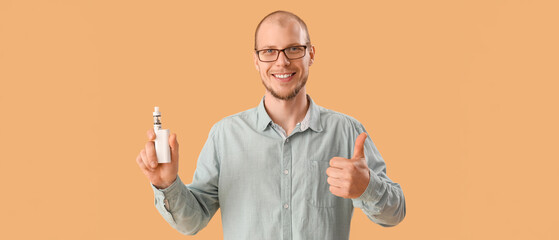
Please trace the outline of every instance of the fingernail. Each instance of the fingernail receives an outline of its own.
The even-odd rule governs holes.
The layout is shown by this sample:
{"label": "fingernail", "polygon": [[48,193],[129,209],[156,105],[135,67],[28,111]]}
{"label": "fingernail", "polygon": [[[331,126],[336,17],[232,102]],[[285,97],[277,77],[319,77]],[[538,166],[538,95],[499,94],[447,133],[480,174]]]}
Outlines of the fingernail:
{"label": "fingernail", "polygon": [[150,164],[152,168],[155,168],[156,167],[156,163],[155,162],[151,162],[151,164]]}

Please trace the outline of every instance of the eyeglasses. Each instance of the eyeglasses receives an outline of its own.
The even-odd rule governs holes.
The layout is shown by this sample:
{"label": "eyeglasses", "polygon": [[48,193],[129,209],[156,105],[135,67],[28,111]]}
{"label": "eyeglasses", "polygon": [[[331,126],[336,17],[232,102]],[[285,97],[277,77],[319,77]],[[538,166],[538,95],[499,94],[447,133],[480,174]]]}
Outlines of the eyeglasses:
{"label": "eyeglasses", "polygon": [[307,47],[306,45],[301,45],[299,46],[292,46],[287,48],[281,49],[267,49],[257,50],[255,49],[257,54],[260,61],[265,62],[273,62],[277,60],[281,51],[282,52],[284,53],[287,59],[292,60],[302,58],[306,55],[306,51]]}

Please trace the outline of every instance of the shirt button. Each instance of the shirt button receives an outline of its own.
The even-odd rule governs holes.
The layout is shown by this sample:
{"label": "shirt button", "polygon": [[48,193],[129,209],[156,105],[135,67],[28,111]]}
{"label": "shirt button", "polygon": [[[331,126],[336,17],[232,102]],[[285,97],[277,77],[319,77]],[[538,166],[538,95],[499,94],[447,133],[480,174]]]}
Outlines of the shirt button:
{"label": "shirt button", "polygon": [[288,204],[284,204],[284,208],[286,209],[290,206]]}
{"label": "shirt button", "polygon": [[283,172],[286,176],[289,172],[287,169],[283,171]]}
{"label": "shirt button", "polygon": [[286,142],[289,142],[289,138],[288,139],[287,137]]}

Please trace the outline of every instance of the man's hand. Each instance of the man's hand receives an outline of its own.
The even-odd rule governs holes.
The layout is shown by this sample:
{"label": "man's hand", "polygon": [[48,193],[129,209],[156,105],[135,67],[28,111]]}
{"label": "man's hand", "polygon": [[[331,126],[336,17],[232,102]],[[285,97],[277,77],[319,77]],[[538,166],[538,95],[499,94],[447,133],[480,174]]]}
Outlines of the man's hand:
{"label": "man's hand", "polygon": [[145,146],[140,152],[136,159],[137,163],[143,172],[154,186],[159,189],[163,189],[169,187],[176,179],[178,171],[179,147],[176,136],[174,133],[169,136],[169,142],[171,153],[171,162],[159,164],[156,155],[154,141],[156,136],[152,127],[151,129],[147,131],[148,141]]}
{"label": "man's hand", "polygon": [[328,176],[327,181],[330,185],[329,189],[333,195],[345,198],[356,198],[362,195],[368,185],[370,177],[369,174],[369,170],[364,153],[364,143],[367,137],[367,133],[361,133],[357,138],[355,144],[353,157],[351,159],[347,159],[340,157],[335,157],[330,160],[330,167],[325,171]]}

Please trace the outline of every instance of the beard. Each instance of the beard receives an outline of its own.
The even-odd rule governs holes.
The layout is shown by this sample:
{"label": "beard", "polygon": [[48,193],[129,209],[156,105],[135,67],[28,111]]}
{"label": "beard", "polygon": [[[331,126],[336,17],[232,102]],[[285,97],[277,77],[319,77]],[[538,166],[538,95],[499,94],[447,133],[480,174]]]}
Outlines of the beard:
{"label": "beard", "polygon": [[265,87],[267,91],[271,93],[271,95],[278,99],[287,101],[294,98],[306,84],[308,77],[309,76],[307,76],[303,78],[301,82],[299,82],[293,90],[285,95],[282,95],[272,89],[272,87],[267,85],[264,80],[265,79],[262,79],[262,83]]}

